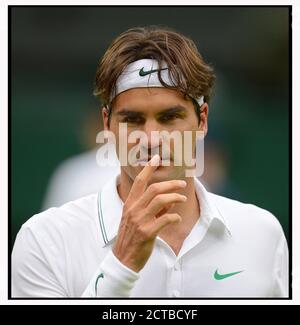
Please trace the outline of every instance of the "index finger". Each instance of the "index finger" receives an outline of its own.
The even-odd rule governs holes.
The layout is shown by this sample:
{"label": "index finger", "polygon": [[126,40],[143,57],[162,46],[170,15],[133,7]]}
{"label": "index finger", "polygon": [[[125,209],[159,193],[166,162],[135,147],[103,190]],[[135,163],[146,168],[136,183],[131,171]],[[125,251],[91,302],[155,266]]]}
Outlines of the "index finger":
{"label": "index finger", "polygon": [[159,165],[160,157],[158,154],[154,156],[151,159],[145,166],[142,170],[136,177],[134,181],[131,189],[128,196],[127,201],[133,199],[131,198],[136,198],[141,196],[145,190],[147,186],[147,184],[154,172],[157,168]]}

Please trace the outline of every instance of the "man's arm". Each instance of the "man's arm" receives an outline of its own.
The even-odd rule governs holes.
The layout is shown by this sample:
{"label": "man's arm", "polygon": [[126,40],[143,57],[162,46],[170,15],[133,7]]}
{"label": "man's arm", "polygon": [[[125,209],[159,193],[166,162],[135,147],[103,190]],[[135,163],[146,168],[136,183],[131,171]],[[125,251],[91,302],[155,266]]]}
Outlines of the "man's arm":
{"label": "man's arm", "polygon": [[[17,297],[21,298],[32,297],[49,298],[47,297],[61,298],[70,296],[62,284],[58,280],[49,260],[46,256],[45,252],[34,232],[28,226],[23,226],[17,235],[12,254],[12,297]],[[81,297],[129,297],[132,288],[139,275],[120,263],[111,250],[104,259]],[[57,260],[53,261],[57,263]]]}
{"label": "man's arm", "polygon": [[135,284],[139,277],[139,274],[135,272],[128,268],[119,261],[115,256],[111,250],[106,256],[95,273],[81,297],[129,297],[131,292]]}

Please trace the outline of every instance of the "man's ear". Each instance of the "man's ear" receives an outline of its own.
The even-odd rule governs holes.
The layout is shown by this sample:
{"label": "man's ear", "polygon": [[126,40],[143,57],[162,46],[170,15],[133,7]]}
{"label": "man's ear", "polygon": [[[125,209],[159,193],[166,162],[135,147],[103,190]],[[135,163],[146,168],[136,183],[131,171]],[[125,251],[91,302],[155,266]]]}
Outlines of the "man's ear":
{"label": "man's ear", "polygon": [[208,119],[209,107],[207,103],[203,103],[200,109],[200,120],[199,127],[198,127],[201,132],[203,130],[205,137],[208,131]]}
{"label": "man's ear", "polygon": [[102,114],[103,122],[104,130],[109,130],[109,116],[108,109],[107,107],[103,107],[102,110]]}

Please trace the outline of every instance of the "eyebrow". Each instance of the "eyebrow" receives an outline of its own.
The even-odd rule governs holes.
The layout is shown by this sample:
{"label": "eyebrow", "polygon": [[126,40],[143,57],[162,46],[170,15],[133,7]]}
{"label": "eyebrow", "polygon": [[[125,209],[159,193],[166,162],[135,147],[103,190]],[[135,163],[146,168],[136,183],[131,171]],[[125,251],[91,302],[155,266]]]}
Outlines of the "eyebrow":
{"label": "eyebrow", "polygon": [[157,113],[157,115],[171,114],[178,113],[186,113],[187,111],[187,110],[184,106],[180,105],[176,105],[176,106],[165,109]]}
{"label": "eyebrow", "polygon": [[[165,114],[184,113],[188,112],[187,111],[187,110],[184,106],[180,105],[176,105],[176,106],[164,109],[156,114],[160,116]],[[122,109],[121,111],[117,112],[117,115],[121,116],[138,117],[144,117],[145,115],[143,112],[135,111],[128,109]]]}
{"label": "eyebrow", "polygon": [[117,115],[122,116],[136,117],[140,117],[145,115],[144,113],[136,111],[133,111],[128,109],[124,109],[121,111],[117,112]]}

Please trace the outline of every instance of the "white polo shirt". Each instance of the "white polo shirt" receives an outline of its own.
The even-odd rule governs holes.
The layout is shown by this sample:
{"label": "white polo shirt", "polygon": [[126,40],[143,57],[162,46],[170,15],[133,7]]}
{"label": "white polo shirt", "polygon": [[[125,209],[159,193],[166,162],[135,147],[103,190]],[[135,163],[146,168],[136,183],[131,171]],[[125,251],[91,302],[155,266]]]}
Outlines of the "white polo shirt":
{"label": "white polo shirt", "polygon": [[68,203],[58,208],[53,208],[32,217],[22,226],[15,243],[12,256],[12,297],[176,297],[213,297],[217,298],[228,297],[288,297],[288,253],[286,241],[281,226],[275,217],[267,211],[250,204],[245,204],[207,192],[199,180],[195,179],[196,192],[201,208],[201,216],[184,242],[177,257],[168,244],[158,237],[155,243],[153,253],[143,269],[138,274],[125,266],[112,254],[112,247],[122,215],[123,203],[117,192],[118,176],[106,184],[99,194],[93,194]]}

